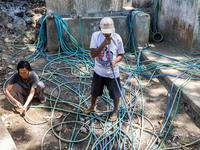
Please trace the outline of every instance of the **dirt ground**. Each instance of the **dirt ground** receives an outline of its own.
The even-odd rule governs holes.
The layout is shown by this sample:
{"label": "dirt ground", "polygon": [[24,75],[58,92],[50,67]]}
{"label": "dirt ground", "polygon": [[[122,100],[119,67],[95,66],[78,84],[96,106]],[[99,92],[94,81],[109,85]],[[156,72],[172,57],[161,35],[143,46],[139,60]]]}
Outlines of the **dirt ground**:
{"label": "dirt ground", "polygon": [[[82,115],[77,116],[75,112],[82,112],[83,109],[87,107],[85,103],[81,103],[80,107],[71,105],[74,104],[79,104],[80,98],[76,93],[77,89],[74,91],[70,90],[71,85],[64,79],[57,75],[54,75],[54,81],[48,72],[36,71],[39,75],[43,75],[46,79],[42,78],[46,86],[45,93],[48,100],[45,104],[41,104],[36,98],[31,102],[30,107],[27,112],[27,114],[23,114],[10,103],[3,94],[3,89],[5,81],[17,70],[14,70],[16,63],[12,63],[11,56],[9,51],[2,51],[1,56],[7,57],[7,60],[1,60],[1,67],[6,68],[1,73],[0,114],[3,121],[19,150],[37,150],[42,148],[47,150],[62,149],[68,149],[70,148],[75,150],[86,149],[88,143],[91,142],[88,149],[92,149],[92,146],[95,141],[94,136],[90,142],[88,137],[89,131],[86,127],[82,128],[76,139],[78,142],[74,143],[74,145],[69,142],[73,131],[77,132],[82,125],[83,122],[87,122],[91,117]],[[146,86],[143,92],[143,97],[139,96],[136,106],[134,108],[134,114],[131,116],[132,120],[134,137],[134,145],[137,150],[139,144],[141,150],[148,148],[153,136],[147,132],[143,131],[142,135],[142,139],[140,142],[140,129],[137,127],[142,125],[142,119],[140,115],[142,112],[142,107],[144,111],[143,115],[147,118],[143,118],[143,128],[151,131],[155,130],[155,133],[158,134],[161,127],[161,121],[163,120],[167,106],[169,93],[164,86],[160,83],[158,79],[153,79],[148,83],[149,79],[141,75],[141,84],[143,88]],[[200,129],[198,124],[187,115],[184,106],[180,105],[172,126],[164,143],[165,147],[176,147],[182,145],[183,142],[188,143],[194,142],[196,140],[200,138]],[[71,69],[59,70],[59,74],[66,75],[66,79],[71,82],[73,86],[78,87],[80,91],[85,91],[83,95],[87,100],[90,105],[90,88],[91,78],[82,79],[81,85],[76,70],[71,71]],[[107,120],[110,114],[106,114],[95,119],[93,125],[95,128],[95,135],[101,136],[105,129],[102,125],[100,119]],[[96,115],[99,115],[113,109],[102,98],[98,98]],[[43,69],[48,62],[46,58],[41,57],[31,64],[34,69]],[[32,49],[30,47],[29,49],[15,57],[16,60],[20,60],[32,53]],[[62,62],[56,62],[51,65],[52,68],[70,68],[68,65]],[[121,123],[121,128],[131,136],[131,131],[130,127],[124,123]],[[128,77],[127,73],[121,72],[121,76],[122,85],[124,85]],[[200,149],[199,142],[184,149],[192,149],[196,150]],[[60,83],[60,90],[58,90],[56,84],[51,82],[51,80],[55,82],[56,78]],[[130,98],[131,93],[125,90],[125,97],[126,99]],[[133,77],[132,85],[127,85],[134,90],[135,80]],[[131,60],[135,61],[134,56],[126,56]],[[127,141],[126,146],[127,149],[131,149],[130,145]],[[128,122],[129,119],[126,113],[124,120]],[[55,102],[50,100],[59,100],[56,105],[54,110]],[[64,140],[59,141],[57,136],[61,136]],[[117,143],[115,143],[112,149],[117,149]],[[111,125],[111,123],[105,122],[104,126]],[[10,64],[9,67],[5,67],[6,62]],[[51,127],[55,125],[54,129],[54,133],[51,128]],[[17,49],[13,49],[13,53],[18,51]],[[137,84],[135,88],[139,88]],[[161,139],[164,135],[160,135]],[[123,62],[125,64],[125,58]],[[48,77],[50,80],[46,80]],[[130,103],[136,103],[134,101]],[[71,102],[69,103],[63,103],[65,102]],[[10,46],[6,47],[9,49]]]}

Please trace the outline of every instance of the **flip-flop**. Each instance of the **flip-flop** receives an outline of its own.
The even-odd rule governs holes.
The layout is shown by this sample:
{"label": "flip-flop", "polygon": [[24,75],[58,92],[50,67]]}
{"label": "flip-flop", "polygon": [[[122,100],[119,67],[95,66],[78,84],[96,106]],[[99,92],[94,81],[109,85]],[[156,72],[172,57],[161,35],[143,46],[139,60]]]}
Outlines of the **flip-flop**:
{"label": "flip-flop", "polygon": [[113,116],[110,116],[109,121],[112,122],[116,121],[117,120],[117,116],[111,117]]}
{"label": "flip-flop", "polygon": [[95,110],[91,110],[87,109],[83,112],[86,114],[88,114],[92,112],[95,112]]}

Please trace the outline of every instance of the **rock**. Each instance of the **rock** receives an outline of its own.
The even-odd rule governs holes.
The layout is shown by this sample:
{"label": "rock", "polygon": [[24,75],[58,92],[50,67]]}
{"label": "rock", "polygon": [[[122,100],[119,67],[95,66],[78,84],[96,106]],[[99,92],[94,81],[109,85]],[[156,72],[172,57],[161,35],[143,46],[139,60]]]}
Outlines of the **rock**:
{"label": "rock", "polygon": [[29,44],[31,44],[35,42],[36,38],[34,33],[32,32],[28,32],[27,31],[26,36],[28,39]]}
{"label": "rock", "polygon": [[48,147],[50,144],[50,142],[46,142],[45,141],[44,146]]}
{"label": "rock", "polygon": [[32,17],[28,17],[26,20],[27,25],[28,24],[30,24],[34,23],[34,18]]}
{"label": "rock", "polygon": [[[12,43],[13,41],[16,37],[15,35],[10,35],[9,37],[5,37],[3,41],[6,43]],[[6,47],[3,49],[8,49]]]}
{"label": "rock", "polygon": [[11,16],[7,15],[8,14],[4,12],[0,12],[0,23],[6,22],[5,23],[5,24],[9,23],[13,23],[14,21],[14,20]]}
{"label": "rock", "polygon": [[16,63],[13,59],[11,63],[13,64],[17,64]]}
{"label": "rock", "polygon": [[12,65],[8,65],[7,68],[12,69],[14,67]]}
{"label": "rock", "polygon": [[7,16],[7,20],[9,23],[13,23],[14,22],[14,18],[10,16]]}
{"label": "rock", "polygon": [[7,25],[8,30],[9,29],[13,29],[13,24],[9,23]]}
{"label": "rock", "polygon": [[13,14],[16,16],[21,17],[25,16],[24,15],[24,12],[18,12]]}
{"label": "rock", "polygon": [[81,116],[80,121],[84,122],[85,121]]}
{"label": "rock", "polygon": [[10,75],[14,74],[14,72],[9,72],[8,75]]}
{"label": "rock", "polygon": [[26,11],[25,15],[26,13],[26,16],[31,17],[35,16],[35,13],[31,10],[27,10],[29,11]]}
{"label": "rock", "polygon": [[173,141],[169,140],[168,139],[167,143],[171,143]]}
{"label": "rock", "polygon": [[173,142],[171,144],[172,147],[177,147],[177,144]]}
{"label": "rock", "polygon": [[61,131],[62,129],[62,125],[58,125],[54,130],[57,132]]}
{"label": "rock", "polygon": [[0,12],[0,22],[2,22],[7,18],[7,14],[4,12]]}
{"label": "rock", "polygon": [[42,8],[35,8],[34,11],[36,13],[44,14],[46,12],[46,8],[44,7],[40,7]]}
{"label": "rock", "polygon": [[85,117],[85,121],[89,120],[90,118],[89,117]]}
{"label": "rock", "polygon": [[10,35],[11,34],[15,34],[16,31],[12,30],[9,30]]}
{"label": "rock", "polygon": [[12,42],[7,36],[4,40],[5,43],[11,43]]}
{"label": "rock", "polygon": [[21,6],[24,7],[28,7],[29,6],[28,3],[25,3]]}
{"label": "rock", "polygon": [[24,37],[22,41],[22,44],[29,44],[29,42],[28,38]]}
{"label": "rock", "polygon": [[6,69],[4,67],[0,67],[0,71],[2,71]]}
{"label": "rock", "polygon": [[25,20],[18,20],[16,24],[16,26],[17,28],[21,26],[26,26],[26,24]]}
{"label": "rock", "polygon": [[55,117],[58,119],[62,117],[63,115],[64,114],[59,114]]}
{"label": "rock", "polygon": [[24,33],[26,30],[27,32],[27,27],[25,25],[21,25],[20,27],[20,25],[15,28],[18,30],[19,34]]}
{"label": "rock", "polygon": [[34,17],[35,22],[40,22],[40,18],[43,16],[40,14],[36,14]]}
{"label": "rock", "polygon": [[[9,58],[5,58],[3,59],[5,63],[5,66],[9,67],[8,66],[10,65],[9,60]],[[12,67],[11,66],[11,68],[12,68]]]}
{"label": "rock", "polygon": [[79,130],[83,133],[87,133],[87,132],[86,128],[83,127]]}

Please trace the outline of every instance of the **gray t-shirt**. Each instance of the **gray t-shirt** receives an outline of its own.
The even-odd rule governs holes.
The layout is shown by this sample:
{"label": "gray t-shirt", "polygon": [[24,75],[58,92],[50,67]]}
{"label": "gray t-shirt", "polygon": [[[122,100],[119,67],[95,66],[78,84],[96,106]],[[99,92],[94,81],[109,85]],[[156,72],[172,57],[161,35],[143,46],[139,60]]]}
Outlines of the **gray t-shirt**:
{"label": "gray t-shirt", "polygon": [[18,83],[23,89],[30,90],[32,88],[36,88],[37,86],[38,81],[39,83],[39,78],[37,74],[33,71],[32,70],[28,79],[24,79],[20,76],[18,72],[14,74],[11,78],[8,83],[8,85],[13,85],[14,83]]}

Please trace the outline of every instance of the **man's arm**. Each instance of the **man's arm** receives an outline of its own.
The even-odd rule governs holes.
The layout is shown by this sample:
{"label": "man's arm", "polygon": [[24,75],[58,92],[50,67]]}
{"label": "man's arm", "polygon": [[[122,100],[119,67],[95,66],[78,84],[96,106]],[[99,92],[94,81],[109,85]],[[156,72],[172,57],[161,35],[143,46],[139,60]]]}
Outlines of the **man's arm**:
{"label": "man's arm", "polygon": [[15,103],[18,108],[21,109],[20,106],[21,108],[22,104],[12,96],[10,92],[13,87],[13,85],[7,85],[6,89],[5,94],[11,101]]}
{"label": "man's arm", "polygon": [[29,95],[22,109],[24,111],[26,111],[29,104],[32,100],[34,96],[35,90],[34,88],[31,88]]}
{"label": "man's arm", "polygon": [[116,63],[120,62],[124,57],[124,54],[119,54],[116,59],[112,60],[112,68],[110,69],[114,69]]}
{"label": "man's arm", "polygon": [[90,48],[91,54],[91,55],[93,59],[99,55],[105,46],[111,43],[112,38],[110,36],[106,36],[108,37],[105,37],[105,39],[98,48]]}

